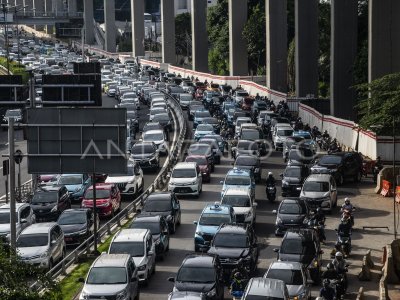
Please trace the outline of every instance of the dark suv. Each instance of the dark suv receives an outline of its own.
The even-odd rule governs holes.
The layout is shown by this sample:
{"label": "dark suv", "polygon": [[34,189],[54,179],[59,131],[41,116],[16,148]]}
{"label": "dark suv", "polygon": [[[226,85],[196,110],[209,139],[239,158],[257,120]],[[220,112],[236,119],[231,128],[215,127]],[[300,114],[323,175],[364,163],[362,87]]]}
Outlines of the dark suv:
{"label": "dark suv", "polygon": [[250,171],[253,175],[256,183],[260,183],[262,176],[261,163],[259,158],[255,156],[247,155],[239,155],[238,157],[237,155],[234,165],[234,167],[240,169],[245,169],[250,170]]}
{"label": "dark suv", "polygon": [[277,210],[273,210],[273,213],[277,214],[275,226],[276,227],[275,234],[276,236],[282,235],[290,228],[294,227],[299,228],[303,226],[305,218],[309,215],[309,210],[304,200],[299,199],[295,198],[291,198],[282,200]]}
{"label": "dark suv", "polygon": [[178,271],[176,278],[172,277],[168,278],[168,280],[175,283],[174,287],[174,291],[203,292],[208,300],[220,300],[224,299],[224,293],[223,274],[221,265],[218,256],[204,255],[195,255],[191,254],[186,256],[181,265]]}
{"label": "dark suv", "polygon": [[44,187],[40,187],[34,194],[31,201],[31,206],[33,210],[36,217],[36,221],[56,221],[62,212],[67,209],[71,208],[71,202],[67,188],[64,186],[46,186]]}
{"label": "dark suv", "polygon": [[168,225],[164,217],[159,215],[155,216],[138,215],[133,221],[129,228],[145,229],[149,229],[152,235],[155,245],[156,253],[157,257],[159,257],[163,259],[165,254],[169,251],[169,246],[170,238]]}
{"label": "dark suv", "polygon": [[362,175],[362,158],[359,153],[355,152],[341,152],[339,153],[331,154],[322,156],[320,160],[311,168],[311,173],[320,174],[330,174],[334,177],[337,184],[342,185],[345,179],[351,178],[356,182],[360,182]]}
{"label": "dark suv", "polygon": [[275,248],[274,251],[278,253],[277,259],[283,261],[301,262],[305,268],[307,268],[314,283],[319,283],[322,260],[322,254],[323,252],[320,247],[320,243],[316,232],[311,229],[301,229],[293,231],[288,230],[282,240],[281,247],[279,248]]}
{"label": "dark suv", "polygon": [[209,254],[218,255],[222,266],[224,270],[225,279],[229,278],[233,269],[237,268],[240,259],[244,262],[244,266],[251,272],[255,272],[257,268],[257,264],[259,252],[258,248],[257,239],[252,226],[246,225],[240,225],[236,224],[234,225],[223,224],[219,228],[214,237],[208,252]]}
{"label": "dark suv", "polygon": [[179,201],[173,192],[154,192],[148,196],[141,211],[142,215],[146,215],[150,216],[159,215],[164,216],[168,224],[170,233],[175,233],[177,225],[180,225],[181,221],[181,210]]}
{"label": "dark suv", "polygon": [[309,168],[303,165],[289,165],[281,175],[282,181],[282,187],[281,189],[282,193],[282,197],[293,196],[298,197],[301,191],[303,183],[309,174]]}
{"label": "dark suv", "polygon": [[131,157],[134,161],[139,163],[140,166],[143,170],[148,169],[158,170],[160,166],[159,151],[158,153],[157,146],[152,142],[139,142],[135,144],[134,144],[131,150]]}

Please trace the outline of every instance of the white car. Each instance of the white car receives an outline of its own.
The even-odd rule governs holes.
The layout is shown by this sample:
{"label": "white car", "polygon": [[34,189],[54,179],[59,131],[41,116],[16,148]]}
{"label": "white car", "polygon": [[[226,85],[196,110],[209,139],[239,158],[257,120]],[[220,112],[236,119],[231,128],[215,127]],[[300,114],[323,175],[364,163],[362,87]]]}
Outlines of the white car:
{"label": "white car", "polygon": [[282,151],[284,142],[288,137],[292,136],[294,131],[292,127],[288,124],[284,123],[277,123],[274,128],[273,135],[272,133],[273,138],[273,142],[275,150],[279,150]]}
{"label": "white car", "polygon": [[62,230],[58,224],[54,222],[49,222],[47,223],[36,223],[24,229],[19,236],[16,243],[17,252],[22,261],[46,269],[50,269],[59,261],[65,257],[66,247]]}
{"label": "white car", "polygon": [[257,205],[253,198],[249,189],[243,188],[228,188],[224,193],[221,200],[221,204],[229,205],[233,207],[236,217],[236,223],[245,223],[253,225],[256,219],[256,213],[255,209]]}
{"label": "white car", "polygon": [[156,267],[156,260],[155,243],[153,243],[153,238],[149,229],[121,229],[113,238],[109,247],[108,254],[123,254],[127,253],[130,254],[138,271],[139,282],[140,281],[147,283],[151,275],[155,273]]}
{"label": "white car", "polygon": [[202,191],[202,175],[199,166],[194,162],[181,162],[176,164],[170,176],[168,187],[168,191],[171,191],[178,195],[182,194],[189,195],[193,195],[198,197]]}
{"label": "white car", "polygon": [[112,183],[116,184],[120,192],[121,196],[128,197],[132,200],[144,190],[144,181],[143,172],[138,163],[130,161],[127,167],[127,174],[114,174],[107,176],[105,183]]}
{"label": "white car", "polygon": [[156,145],[159,152],[166,155],[168,152],[168,148],[167,139],[165,133],[165,131],[161,129],[157,129],[159,130],[151,130],[147,131],[142,134],[142,141],[147,142],[152,142]]}
{"label": "white car", "polygon": [[[16,203],[16,234],[18,238],[18,236],[22,230],[36,222],[35,216],[31,207],[28,203]],[[8,241],[10,238],[10,204],[5,204],[0,206],[0,237],[5,237]]]}

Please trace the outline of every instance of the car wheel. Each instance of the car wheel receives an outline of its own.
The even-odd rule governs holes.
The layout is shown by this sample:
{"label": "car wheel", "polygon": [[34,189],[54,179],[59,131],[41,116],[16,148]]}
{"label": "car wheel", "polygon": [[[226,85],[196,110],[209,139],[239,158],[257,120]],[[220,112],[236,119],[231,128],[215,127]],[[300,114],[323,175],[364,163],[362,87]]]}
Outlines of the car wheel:
{"label": "car wheel", "polygon": [[153,267],[151,274],[154,275],[156,271],[156,265],[154,262]]}
{"label": "car wheel", "polygon": [[176,225],[175,221],[173,221],[171,231],[170,229],[171,234],[174,234],[176,231]]}
{"label": "car wheel", "polygon": [[50,259],[48,267],[49,267],[49,269],[50,271],[53,267],[53,259]]}
{"label": "car wheel", "polygon": [[194,248],[195,253],[196,252],[200,252],[200,251],[199,247],[195,245]]}
{"label": "car wheel", "polygon": [[177,221],[177,225],[181,225],[181,213],[179,213],[179,217]]}

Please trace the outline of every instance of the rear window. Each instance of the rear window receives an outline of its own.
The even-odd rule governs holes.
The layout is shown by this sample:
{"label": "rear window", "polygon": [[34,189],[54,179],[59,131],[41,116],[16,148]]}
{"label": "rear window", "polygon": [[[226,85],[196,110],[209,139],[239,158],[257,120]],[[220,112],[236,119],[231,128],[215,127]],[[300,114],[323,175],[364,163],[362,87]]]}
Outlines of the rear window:
{"label": "rear window", "polygon": [[303,186],[303,191],[310,192],[328,192],[329,190],[329,182],[324,182],[310,181],[306,181]]}

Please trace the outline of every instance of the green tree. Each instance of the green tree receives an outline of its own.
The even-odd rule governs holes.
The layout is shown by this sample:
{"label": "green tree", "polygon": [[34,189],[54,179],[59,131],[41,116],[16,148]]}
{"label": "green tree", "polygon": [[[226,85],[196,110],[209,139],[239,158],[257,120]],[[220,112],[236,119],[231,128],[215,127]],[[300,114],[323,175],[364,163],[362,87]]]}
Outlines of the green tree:
{"label": "green tree", "polygon": [[289,93],[294,95],[296,86],[295,83],[296,76],[295,71],[295,39],[293,38],[289,45],[287,61],[288,65],[288,79]]}
{"label": "green tree", "polygon": [[175,36],[176,54],[186,56],[190,56],[191,52],[191,17],[190,13],[185,13],[181,14],[178,14],[175,19]]}
{"label": "green tree", "polygon": [[[0,299],[5,300],[60,300],[62,297],[60,290],[57,284],[45,275],[45,271],[38,269],[38,268],[23,262],[15,254],[10,256],[9,249],[5,249],[3,241],[0,241]],[[30,289],[33,280],[38,280],[45,291],[44,293]]]}
{"label": "green tree", "polygon": [[393,117],[396,121],[394,128],[395,128],[396,135],[400,134],[400,122],[399,118],[400,114],[400,73],[395,73],[384,76],[369,83],[359,85],[356,87],[359,93],[361,99],[357,105],[359,116],[359,125],[366,129],[374,125],[382,125],[382,128],[376,128],[377,134],[392,135],[393,127]]}
{"label": "green tree", "polygon": [[328,93],[329,89],[328,88],[330,84],[330,56],[331,34],[331,3],[324,1],[319,1],[319,13],[318,17],[319,33],[319,57],[318,64],[319,86],[319,96],[323,98],[329,97]]}

